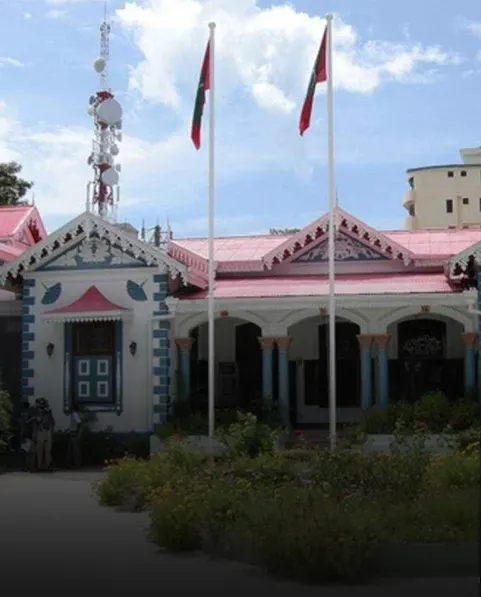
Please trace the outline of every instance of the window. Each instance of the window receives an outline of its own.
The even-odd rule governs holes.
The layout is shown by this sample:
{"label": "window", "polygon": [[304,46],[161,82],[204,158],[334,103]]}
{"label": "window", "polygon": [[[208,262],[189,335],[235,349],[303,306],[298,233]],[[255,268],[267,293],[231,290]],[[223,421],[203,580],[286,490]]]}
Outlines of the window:
{"label": "window", "polygon": [[112,354],[114,350],[115,323],[108,321],[106,322],[77,323],[72,326],[74,343],[73,350],[74,354],[79,356]]}
{"label": "window", "polygon": [[[408,212],[410,216],[414,217],[416,215],[415,212],[415,205],[411,205],[409,208]],[[481,200],[480,201],[481,203]]]}
{"label": "window", "polygon": [[461,177],[465,177],[467,176],[467,172],[465,171],[461,171]]}
{"label": "window", "polygon": [[453,213],[453,201],[452,199],[448,199],[447,201],[446,199],[446,213]]}
{"label": "window", "polygon": [[410,177],[408,181],[409,185],[411,189],[414,189],[414,177]]}
{"label": "window", "polygon": [[479,209],[481,212],[481,197],[479,200]]}
{"label": "window", "polygon": [[447,174],[448,178],[453,178],[454,176],[454,172],[452,171],[448,171]]}
{"label": "window", "polygon": [[463,205],[469,205],[469,198],[465,197],[464,197],[462,201],[463,203]]}

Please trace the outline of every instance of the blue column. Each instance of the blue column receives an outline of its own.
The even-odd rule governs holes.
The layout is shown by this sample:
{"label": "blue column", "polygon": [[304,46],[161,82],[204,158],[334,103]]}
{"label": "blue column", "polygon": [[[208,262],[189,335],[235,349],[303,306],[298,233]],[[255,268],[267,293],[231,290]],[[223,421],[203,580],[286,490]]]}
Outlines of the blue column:
{"label": "blue column", "polygon": [[357,337],[360,345],[361,355],[361,407],[363,410],[367,410],[372,406],[371,359],[371,353],[372,335],[358,335]]}
{"label": "blue column", "polygon": [[264,403],[265,404],[272,401],[273,397],[273,349],[275,341],[274,338],[260,337],[258,338],[262,351],[262,395]]}
{"label": "blue column", "polygon": [[377,335],[374,337],[377,347],[377,372],[378,376],[377,383],[378,381],[377,405],[381,408],[387,408],[389,400],[389,386],[388,361],[387,346],[391,337],[388,333],[381,335]]}
{"label": "blue column", "polygon": [[279,405],[281,416],[283,421],[287,426],[290,422],[289,388],[289,355],[288,351],[290,342],[290,337],[284,337],[280,338],[277,338],[278,354],[279,395]]}
{"label": "blue column", "polygon": [[462,333],[463,342],[465,346],[464,365],[464,377],[465,395],[471,394],[475,389],[475,358],[474,347],[477,337],[477,333]]}
{"label": "blue column", "polygon": [[179,399],[186,400],[190,394],[190,351],[194,340],[191,338],[178,338],[176,342],[179,348],[179,368],[182,386],[179,393]]}

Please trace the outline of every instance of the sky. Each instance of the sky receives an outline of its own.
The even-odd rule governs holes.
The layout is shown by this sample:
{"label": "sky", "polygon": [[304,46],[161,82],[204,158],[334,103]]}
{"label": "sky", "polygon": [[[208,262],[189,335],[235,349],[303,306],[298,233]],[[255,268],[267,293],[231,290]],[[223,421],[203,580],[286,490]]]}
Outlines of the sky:
{"label": "sky", "polygon": [[[124,110],[122,143],[118,160],[121,164],[119,218],[139,228],[144,218],[147,228],[169,221],[175,237],[203,236],[207,229],[207,152],[208,108],[203,121],[203,147],[197,152],[190,141],[190,126],[196,89],[210,21],[216,21],[216,235],[263,233],[271,228],[302,227],[327,212],[328,205],[325,85],[318,84],[311,127],[301,139],[298,132],[299,113],[325,24],[324,14],[334,13],[333,56],[336,184],[340,206],[371,226],[385,230],[403,228],[406,214],[401,201],[407,187],[406,168],[460,162],[459,149],[481,145],[479,102],[481,86],[481,5],[475,0],[440,3],[436,0],[394,2],[385,0],[217,0],[110,0],[107,4],[111,25],[109,82]],[[85,210],[86,183],[94,176],[87,163],[93,136],[93,122],[87,111],[89,98],[100,86],[93,65],[100,48],[99,28],[105,6],[102,0],[0,0],[0,161],[16,160],[22,164],[24,177],[34,182],[34,199],[50,232]]]}

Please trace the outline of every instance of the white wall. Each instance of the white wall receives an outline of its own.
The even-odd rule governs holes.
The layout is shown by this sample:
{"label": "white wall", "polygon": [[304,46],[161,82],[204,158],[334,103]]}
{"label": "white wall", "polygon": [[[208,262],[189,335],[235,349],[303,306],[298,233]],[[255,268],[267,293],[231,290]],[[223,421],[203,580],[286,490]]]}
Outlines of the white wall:
{"label": "white wall", "polygon": [[[70,304],[84,293],[91,285],[95,285],[106,298],[124,308],[133,310],[133,321],[123,323],[123,413],[119,416],[114,413],[98,413],[97,429],[103,429],[108,426],[114,427],[115,431],[150,431],[152,420],[152,358],[151,345],[152,329],[151,319],[154,306],[151,300],[154,292],[153,277],[154,269],[123,269],[114,271],[83,271],[79,274],[75,272],[39,272],[32,275],[36,280],[34,292],[36,299],[35,323],[31,328],[35,333],[35,358],[34,363],[36,396],[43,395],[51,402],[59,429],[68,425],[68,418],[63,414],[64,384],[64,327],[62,323],[46,323],[42,321],[42,314],[50,310]],[[126,291],[125,285],[128,278],[140,283],[146,281],[144,288],[149,300],[144,302],[132,301]],[[58,282],[62,282],[62,293],[58,301],[52,305],[44,306],[40,303],[45,290],[43,285],[48,287]],[[46,353],[46,346],[50,341],[55,345],[55,351],[50,359]],[[137,343],[137,354],[132,358],[128,347],[133,340]]]}
{"label": "white wall", "polygon": [[[481,166],[461,165],[431,168],[427,168],[408,172],[407,177],[413,179],[414,189],[407,192],[403,202],[414,200],[415,214],[411,224],[414,229],[433,228],[443,228],[463,226],[481,226],[481,218],[480,202],[481,196]],[[446,213],[446,199],[453,199],[453,213]],[[463,196],[469,199],[469,205],[464,205],[462,201]],[[448,177],[448,171],[454,172],[454,177]],[[461,176],[462,171],[466,171],[466,176]]]}

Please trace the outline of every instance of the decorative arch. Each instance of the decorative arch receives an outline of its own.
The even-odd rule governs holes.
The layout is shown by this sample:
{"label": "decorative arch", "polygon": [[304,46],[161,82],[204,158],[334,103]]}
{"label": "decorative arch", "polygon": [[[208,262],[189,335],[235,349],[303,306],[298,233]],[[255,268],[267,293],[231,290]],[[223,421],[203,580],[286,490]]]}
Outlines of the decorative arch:
{"label": "decorative arch", "polygon": [[[321,315],[319,307],[318,309],[309,309],[293,312],[282,320],[282,324],[285,325],[287,330],[294,325],[302,321]],[[361,334],[368,332],[369,322],[364,317],[357,313],[343,308],[336,308],[336,316],[340,317],[358,325],[360,329]]]}
{"label": "decorative arch", "polygon": [[473,316],[465,315],[454,309],[449,307],[437,307],[437,306],[430,309],[428,313],[424,313],[417,307],[410,307],[402,308],[390,314],[383,319],[379,321],[378,326],[379,330],[383,332],[393,323],[399,323],[407,319],[418,317],[428,319],[435,319],[437,315],[456,321],[464,326],[464,330],[467,332],[474,332],[476,326]]}
{"label": "decorative arch", "polygon": [[[207,313],[204,312],[193,315],[179,325],[178,332],[178,337],[188,337],[191,331],[195,328],[205,323],[208,321]],[[229,318],[234,318],[255,324],[263,330],[268,326],[268,323],[259,316],[247,311],[229,311]],[[220,313],[215,313],[215,319],[221,319]]]}

